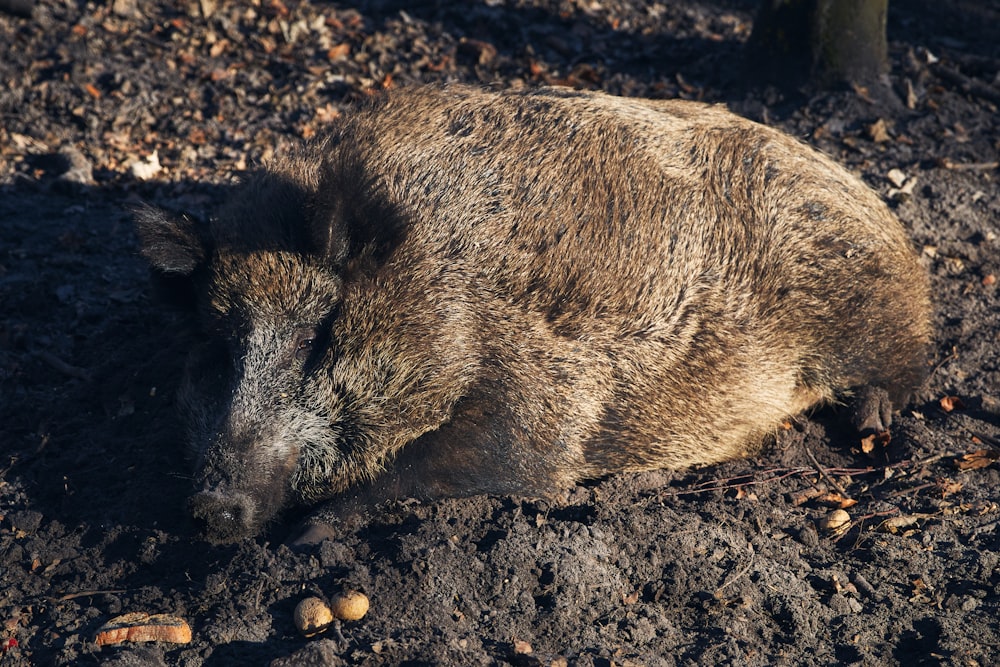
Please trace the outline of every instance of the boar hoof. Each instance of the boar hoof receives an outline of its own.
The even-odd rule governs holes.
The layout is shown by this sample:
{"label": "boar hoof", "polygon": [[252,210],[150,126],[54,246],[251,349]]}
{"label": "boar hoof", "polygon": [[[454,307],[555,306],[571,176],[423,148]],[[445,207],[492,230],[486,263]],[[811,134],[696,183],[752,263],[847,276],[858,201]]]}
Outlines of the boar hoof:
{"label": "boar hoof", "polygon": [[242,493],[226,494],[215,491],[206,491],[194,495],[190,501],[190,510],[195,519],[202,523],[204,536],[212,542],[223,543],[232,542],[251,535],[255,533],[253,503],[249,496]]}
{"label": "boar hoof", "polygon": [[312,523],[303,526],[301,531],[292,539],[287,543],[291,548],[301,547],[308,547],[316,545],[327,539],[332,539],[336,537],[337,533],[333,527],[327,523]]}
{"label": "boar hoof", "polygon": [[892,405],[887,392],[883,388],[866,385],[858,389],[855,394],[849,417],[850,422],[860,435],[865,435],[887,431],[892,422]]}

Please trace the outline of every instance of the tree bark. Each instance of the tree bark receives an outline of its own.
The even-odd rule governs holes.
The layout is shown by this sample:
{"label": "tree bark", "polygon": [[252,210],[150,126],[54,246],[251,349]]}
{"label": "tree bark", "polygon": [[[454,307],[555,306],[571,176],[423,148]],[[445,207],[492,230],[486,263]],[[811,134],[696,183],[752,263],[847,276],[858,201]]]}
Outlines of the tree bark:
{"label": "tree bark", "polygon": [[758,77],[780,85],[793,86],[809,83],[819,88],[827,88],[844,84],[866,85],[883,81],[888,69],[886,30],[887,0],[761,0],[751,37],[748,44],[751,66]]}

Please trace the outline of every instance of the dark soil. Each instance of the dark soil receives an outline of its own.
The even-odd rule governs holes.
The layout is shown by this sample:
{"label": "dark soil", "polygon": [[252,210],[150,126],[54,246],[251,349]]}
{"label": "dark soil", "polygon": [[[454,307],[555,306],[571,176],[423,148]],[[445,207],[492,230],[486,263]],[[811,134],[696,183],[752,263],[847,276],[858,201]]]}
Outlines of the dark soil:
{"label": "dark soil", "polygon": [[[0,665],[221,665],[301,664],[606,665],[742,664],[987,665],[1000,662],[1000,251],[1000,2],[903,0],[890,2],[889,33],[895,106],[862,89],[813,94],[747,86],[741,79],[742,47],[751,29],[752,0],[688,0],[659,4],[621,0],[485,0],[479,3],[377,1],[363,7],[295,0],[170,2],[43,0],[30,18],[0,13],[0,323]],[[214,547],[198,539],[183,509],[190,482],[172,399],[183,354],[178,317],[155,301],[125,208],[140,199],[204,216],[223,196],[234,175],[322,126],[377,88],[434,80],[482,81],[514,86],[560,83],[637,96],[695,98],[726,103],[741,114],[781,127],[835,156],[885,196],[908,228],[932,277],[937,309],[933,372],[917,402],[895,419],[891,441],[865,453],[827,411],[796,422],[759,458],[682,473],[617,476],[575,488],[562,506],[511,497],[388,506],[337,538],[298,552],[283,546],[293,522],[238,546]],[[180,615],[194,628],[192,643],[97,647],[94,634],[107,619],[130,610]],[[291,610],[309,593],[327,597],[344,588],[359,588],[372,599],[369,615],[306,641],[294,629]],[[818,527],[840,496],[854,499],[849,530],[839,535]]]}

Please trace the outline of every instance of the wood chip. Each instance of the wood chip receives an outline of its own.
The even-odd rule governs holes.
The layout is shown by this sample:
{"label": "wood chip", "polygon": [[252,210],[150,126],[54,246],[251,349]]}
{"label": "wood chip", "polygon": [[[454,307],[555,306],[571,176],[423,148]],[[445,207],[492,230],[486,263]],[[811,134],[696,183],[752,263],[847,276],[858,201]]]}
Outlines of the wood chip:
{"label": "wood chip", "polygon": [[125,642],[143,642],[158,641],[174,643],[189,643],[192,638],[191,630],[185,619],[165,614],[150,615],[143,612],[132,612],[113,618],[100,628],[96,637],[96,643],[101,646],[113,645]]}

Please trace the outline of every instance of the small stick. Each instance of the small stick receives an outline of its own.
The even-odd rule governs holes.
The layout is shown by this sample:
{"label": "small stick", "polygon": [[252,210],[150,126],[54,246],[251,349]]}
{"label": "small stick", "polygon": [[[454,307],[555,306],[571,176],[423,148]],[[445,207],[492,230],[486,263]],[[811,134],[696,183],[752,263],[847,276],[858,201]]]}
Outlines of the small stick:
{"label": "small stick", "polygon": [[959,85],[964,93],[972,94],[995,103],[1000,103],[1000,91],[990,85],[967,76],[956,69],[947,66],[942,63],[938,63],[932,70],[942,78]]}
{"label": "small stick", "polygon": [[846,498],[850,497],[844,489],[832,476],[828,475],[825,469],[820,464],[808,446],[802,445],[805,451],[819,473],[829,484],[839,492],[842,497]]}
{"label": "small stick", "polygon": [[46,351],[40,351],[35,353],[40,359],[59,372],[71,377],[86,381],[91,381],[91,373],[87,370],[83,368],[69,364],[50,352]]}
{"label": "small stick", "polygon": [[954,162],[947,158],[942,158],[937,162],[942,167],[951,170],[985,170],[987,171],[996,169],[1000,166],[1000,162],[995,162],[959,163]]}
{"label": "small stick", "polygon": [[724,581],[715,591],[712,596],[716,599],[721,599],[721,595],[723,590],[747,574],[753,565],[755,556],[755,552],[751,543],[747,544],[750,553],[750,557],[748,563],[740,572]]}
{"label": "small stick", "polygon": [[125,593],[126,589],[109,589],[107,590],[93,590],[77,592],[78,593],[67,594],[57,598],[50,598],[61,602],[83,597],[107,594],[116,594]]}

